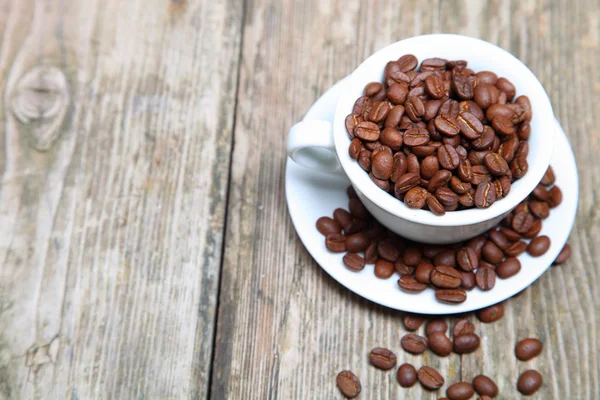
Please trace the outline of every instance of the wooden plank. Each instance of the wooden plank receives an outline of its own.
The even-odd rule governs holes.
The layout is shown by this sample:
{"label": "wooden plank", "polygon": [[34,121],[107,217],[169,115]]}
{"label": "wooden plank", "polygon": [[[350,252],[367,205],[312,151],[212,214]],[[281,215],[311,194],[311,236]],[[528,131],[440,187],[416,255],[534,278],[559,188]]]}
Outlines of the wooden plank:
{"label": "wooden plank", "polygon": [[0,4],[0,121],[2,178],[0,194],[0,398],[199,398],[207,396],[224,221],[241,29],[242,7],[238,1],[121,0],[59,1],[3,0]]}
{"label": "wooden plank", "polygon": [[[477,325],[483,339],[482,349],[473,355],[443,359],[415,357],[399,352],[400,358],[416,364],[429,363],[439,368],[449,383],[485,372],[496,379],[506,398],[518,398],[515,386],[519,372],[530,366],[541,369],[547,382],[535,398],[598,398],[598,321],[594,315],[600,301],[593,295],[600,263],[597,245],[600,213],[597,203],[600,174],[595,162],[600,134],[592,116],[598,113],[598,24],[600,8],[592,1],[564,3],[556,1],[424,1],[360,3],[333,1],[280,2],[268,0],[254,0],[247,3],[242,53],[239,102],[236,114],[235,142],[215,354],[215,368],[211,392],[213,398],[341,398],[335,386],[335,375],[342,369],[353,369],[363,382],[363,398],[438,398],[416,386],[408,390],[398,387],[393,374],[378,371],[368,365],[367,354],[373,346],[386,346],[399,350],[399,339],[405,332],[398,313],[367,302],[340,286],[315,264],[295,234],[287,213],[284,194],[285,140],[287,129],[301,117],[315,99],[337,80],[349,73],[369,54],[391,42],[420,33],[453,32],[482,37],[515,53],[537,74],[551,96],[557,114],[571,139],[579,164],[581,188],[579,215],[571,240],[575,254],[568,264],[551,270],[530,289],[507,303],[506,318],[493,325]],[[539,336],[547,345],[542,357],[528,363],[518,363],[511,352],[517,340],[527,336]]]}

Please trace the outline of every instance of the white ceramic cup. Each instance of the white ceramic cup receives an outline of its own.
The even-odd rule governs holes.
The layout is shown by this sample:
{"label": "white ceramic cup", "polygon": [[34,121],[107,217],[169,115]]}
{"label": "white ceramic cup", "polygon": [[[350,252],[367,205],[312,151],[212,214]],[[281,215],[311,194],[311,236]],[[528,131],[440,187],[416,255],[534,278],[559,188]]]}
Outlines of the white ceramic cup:
{"label": "white ceramic cup", "polygon": [[[553,110],[549,99],[539,80],[522,62],[506,51],[492,44],[475,38],[450,34],[434,34],[414,37],[397,42],[378,51],[367,59],[351,74],[338,101],[333,122],[325,121],[302,121],[291,127],[288,137],[287,154],[296,162],[306,167],[329,173],[346,175],[350,180],[360,199],[375,218],[388,228],[403,237],[426,243],[452,243],[469,239],[490,229],[532,192],[543,176],[549,165],[553,147],[555,130]],[[426,58],[439,57],[451,60],[467,60],[469,68],[475,71],[489,70],[510,80],[516,87],[517,95],[526,94],[531,101],[533,113],[529,141],[528,170],[525,176],[513,183],[509,194],[486,209],[472,209],[449,212],[442,216],[435,215],[429,211],[412,209],[374,184],[368,175],[348,153],[350,139],[345,128],[345,117],[351,113],[355,100],[363,95],[365,84],[375,81],[382,82],[384,69],[387,62],[397,59],[404,54],[413,54],[421,61]]]}

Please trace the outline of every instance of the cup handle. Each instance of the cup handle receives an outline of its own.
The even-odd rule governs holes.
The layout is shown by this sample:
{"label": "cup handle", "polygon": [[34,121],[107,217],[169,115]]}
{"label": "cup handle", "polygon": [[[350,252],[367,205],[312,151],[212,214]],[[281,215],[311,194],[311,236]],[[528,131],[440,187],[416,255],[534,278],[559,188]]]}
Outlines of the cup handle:
{"label": "cup handle", "polygon": [[335,152],[335,146],[333,136],[332,126],[329,121],[321,120],[306,120],[297,123],[291,128],[288,134],[287,149],[287,155],[295,162],[307,168],[317,171],[340,176],[347,177],[343,171]]}

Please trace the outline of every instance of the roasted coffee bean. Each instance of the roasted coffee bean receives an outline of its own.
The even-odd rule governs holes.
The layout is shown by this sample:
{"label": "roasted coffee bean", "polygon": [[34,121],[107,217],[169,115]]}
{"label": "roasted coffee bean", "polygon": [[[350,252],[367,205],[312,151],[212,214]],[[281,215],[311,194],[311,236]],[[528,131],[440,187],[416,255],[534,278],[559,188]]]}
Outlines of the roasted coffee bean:
{"label": "roasted coffee bean", "polygon": [[357,124],[363,120],[362,117],[352,114],[350,114],[346,117],[345,122],[345,126],[350,139],[354,139],[355,137],[355,133],[354,131]]}
{"label": "roasted coffee bean", "polygon": [[421,283],[426,284],[430,283],[430,274],[434,267],[432,264],[428,263],[420,263],[417,267],[415,273],[415,277],[417,281]]}
{"label": "roasted coffee bean", "polygon": [[317,220],[316,225],[318,231],[325,236],[333,233],[340,234],[341,232],[341,227],[339,223],[333,219],[326,217],[322,217]]}
{"label": "roasted coffee bean", "polygon": [[461,112],[458,117],[457,121],[460,131],[466,138],[471,140],[476,139],[481,136],[484,130],[483,125],[479,119],[469,112]]}
{"label": "roasted coffee bean", "polygon": [[472,384],[467,382],[457,382],[448,387],[446,391],[446,394],[450,400],[466,400],[471,399],[475,392]]}
{"label": "roasted coffee bean", "polygon": [[428,58],[423,60],[421,64],[421,70],[424,71],[444,71],[446,67],[446,64],[447,60],[440,58],[435,57],[437,58]]}
{"label": "roasted coffee bean", "polygon": [[557,186],[554,186],[550,191],[550,199],[548,200],[548,204],[551,208],[555,208],[556,207],[562,203],[562,193],[561,189]]}
{"label": "roasted coffee bean", "polygon": [[441,106],[442,102],[441,100],[429,100],[424,103],[425,107],[425,112],[423,118],[426,121],[431,121],[436,117]]}
{"label": "roasted coffee bean", "polygon": [[347,231],[346,229],[345,232],[346,234],[350,235],[364,230],[367,229],[367,222],[368,221],[355,218],[353,218],[350,226]]}
{"label": "roasted coffee bean", "polygon": [[544,235],[545,236],[539,236],[531,240],[528,246],[527,251],[530,255],[534,257],[538,257],[546,253],[550,246],[551,242],[549,237]]}
{"label": "roasted coffee bean", "polygon": [[463,247],[457,251],[456,255],[456,259],[460,267],[463,271],[470,272],[478,268],[479,264],[479,260],[477,254],[472,248],[468,247]]}
{"label": "roasted coffee bean", "polygon": [[387,192],[389,191],[390,185],[388,180],[379,179],[374,176],[372,171],[371,173],[370,171],[369,176],[374,184],[381,189]]}
{"label": "roasted coffee bean", "polygon": [[359,155],[361,150],[362,150],[362,142],[358,139],[353,139],[349,147],[349,153],[350,157],[356,160],[358,160]]}
{"label": "roasted coffee bean", "polygon": [[406,115],[408,115],[411,120],[415,122],[420,121],[423,116],[425,112],[424,102],[417,96],[410,96],[410,94],[404,105]]}
{"label": "roasted coffee bean", "polygon": [[403,72],[406,72],[415,70],[418,65],[418,60],[414,55],[410,54],[406,54],[399,58],[396,63],[400,66],[400,70]]}
{"label": "roasted coffee bean", "polygon": [[463,101],[459,103],[459,114],[463,112],[468,112],[474,115],[479,121],[483,121],[485,117],[484,113],[480,106],[475,102],[471,100],[466,100],[468,101]]}
{"label": "roasted coffee bean", "polygon": [[473,379],[472,383],[474,388],[477,393],[483,396],[496,397],[499,392],[498,388],[494,381],[490,378],[484,375],[478,375]]}
{"label": "roasted coffee bean", "polygon": [[421,336],[414,334],[407,334],[402,337],[401,341],[401,345],[405,351],[415,354],[420,354],[424,352],[427,348],[427,339]]}
{"label": "roasted coffee bean", "polygon": [[377,248],[377,244],[375,242],[371,242],[365,251],[364,255],[366,264],[375,264],[378,260]]}
{"label": "roasted coffee bean", "polygon": [[384,124],[384,127],[397,128],[400,123],[401,119],[404,114],[405,110],[403,106],[401,105],[394,105],[389,112]]}
{"label": "roasted coffee bean", "polygon": [[488,208],[495,202],[496,198],[496,190],[494,185],[489,182],[481,182],[477,187],[474,197],[474,202],[477,208]]}
{"label": "roasted coffee bean", "polygon": [[507,279],[515,275],[519,272],[521,268],[521,264],[517,257],[508,257],[497,267],[496,272],[497,276],[503,279]]}
{"label": "roasted coffee bean", "polygon": [[429,134],[427,130],[423,128],[417,127],[409,129],[405,132],[404,137],[404,145],[409,147],[426,145],[429,141]]}
{"label": "roasted coffee bean", "polygon": [[372,101],[369,97],[365,96],[362,96],[357,99],[353,107],[352,114],[363,117],[367,116],[372,106]]}
{"label": "roasted coffee bean", "polygon": [[367,150],[361,150],[360,154],[359,155],[358,162],[362,169],[368,172],[370,172],[371,168],[371,152]]}
{"label": "roasted coffee bean", "polygon": [[390,278],[393,274],[395,270],[394,269],[394,264],[386,260],[380,259],[375,262],[374,273],[376,277],[382,279],[386,279]]}
{"label": "roasted coffee bean", "polygon": [[467,182],[471,182],[473,178],[473,175],[471,163],[468,159],[466,160],[462,159],[459,161],[459,165],[457,170],[458,176],[461,180],[462,181]]}
{"label": "roasted coffee bean", "polygon": [[355,130],[355,135],[362,140],[366,141],[373,142],[379,139],[380,134],[380,130],[378,126],[374,123],[369,121],[361,121],[356,125]]}
{"label": "roasted coffee bean", "polygon": [[416,155],[414,154],[410,154],[410,152],[407,156],[407,172],[409,173],[413,173],[420,174],[420,166],[419,161]]}
{"label": "roasted coffee bean", "polygon": [[451,205],[443,205],[445,212],[454,211],[458,209],[458,202],[457,204]]}
{"label": "roasted coffee bean", "polygon": [[430,275],[430,279],[432,283],[436,286],[440,288],[449,289],[458,288],[461,283],[461,277],[459,272],[455,269],[451,267],[444,265],[435,266]]}
{"label": "roasted coffee bean", "polygon": [[545,219],[549,216],[550,210],[548,205],[549,204],[544,201],[530,201],[529,204],[529,209],[532,214],[536,217],[540,219]]}
{"label": "roasted coffee bean", "polygon": [[[474,165],[472,168],[473,173],[473,177],[470,183],[476,187],[483,182],[491,182],[491,175],[488,169],[483,165]],[[484,152],[486,155],[490,152]],[[476,152],[472,152],[472,154]]]}
{"label": "roasted coffee bean", "polygon": [[398,286],[404,291],[410,293],[419,293],[423,291],[427,288],[427,285],[418,282],[414,276],[405,274],[401,276],[401,277],[398,281]]}
{"label": "roasted coffee bean", "polygon": [[496,137],[494,132],[492,128],[486,125],[483,130],[483,133],[475,140],[471,141],[471,145],[473,149],[481,151],[484,150],[490,150]]}
{"label": "roasted coffee bean", "polygon": [[[333,215],[334,219],[340,226],[344,231],[346,234],[347,232],[350,228],[351,227],[353,218],[351,214],[347,211],[341,208],[337,208],[334,212]],[[331,232],[334,233],[340,233],[338,232]]]}
{"label": "roasted coffee bean", "polygon": [[539,372],[534,370],[527,370],[521,374],[518,380],[517,384],[517,388],[522,394],[527,395],[532,395],[542,386],[543,382],[543,378]]}
{"label": "roasted coffee bean", "polygon": [[478,106],[484,109],[486,109],[492,105],[496,101],[499,94],[497,89],[494,86],[483,83],[484,84],[479,84],[474,88],[473,95],[475,101]]}
{"label": "roasted coffee bean", "polygon": [[461,181],[458,177],[454,176],[452,176],[450,180],[450,186],[453,191],[458,194],[463,194],[471,191],[472,187],[470,183],[465,182]]}
{"label": "roasted coffee bean", "polygon": [[503,249],[507,248],[510,244],[510,243],[506,236],[501,232],[497,230],[493,230],[488,233],[489,238],[498,248]]}
{"label": "roasted coffee bean", "polygon": [[413,365],[407,363],[403,363],[399,368],[397,372],[397,380],[400,385],[405,388],[412,387],[416,383],[417,379],[417,372]]}
{"label": "roasted coffee bean", "polygon": [[511,242],[514,242],[519,240],[523,237],[520,234],[509,228],[503,227],[499,227],[499,231],[504,234],[507,239]]}
{"label": "roasted coffee bean", "polygon": [[[393,83],[389,89],[387,93],[387,97],[390,102],[395,105],[404,105],[408,96],[408,92],[409,92],[408,88],[405,84],[397,83]],[[406,112],[406,106],[404,111]]]}
{"label": "roasted coffee bean", "polygon": [[407,265],[416,267],[421,261],[422,257],[422,254],[420,249],[416,247],[407,247],[404,251],[402,257],[402,261]]}
{"label": "roasted coffee bean", "polygon": [[403,194],[407,192],[411,189],[417,186],[420,182],[420,178],[419,174],[413,173],[406,173],[399,178],[396,182],[394,187],[394,191],[396,195]]}
{"label": "roasted coffee bean", "polygon": [[477,318],[482,322],[487,323],[491,323],[496,321],[502,318],[504,314],[504,308],[502,303],[498,303],[491,306],[478,310],[476,313]]}
{"label": "roasted coffee bean", "polygon": [[356,375],[350,371],[342,371],[337,375],[336,382],[338,387],[344,396],[351,399],[357,397],[361,392],[361,385],[360,381]]}
{"label": "roasted coffee bean", "polygon": [[411,151],[419,158],[425,158],[432,155],[437,151],[437,147],[431,145],[430,141],[427,145],[421,146],[415,146],[411,148]]}
{"label": "roasted coffee bean", "polygon": [[490,268],[485,267],[481,267],[477,270],[476,277],[476,283],[478,287],[482,290],[487,291],[492,289],[495,285],[496,275],[495,271]]}
{"label": "roasted coffee bean", "polygon": [[456,149],[460,144],[461,142],[461,137],[459,136],[455,136],[453,137],[443,137],[442,140],[442,144],[445,145],[449,145]]}
{"label": "roasted coffee bean", "polygon": [[508,118],[501,116],[497,116],[492,119],[491,124],[492,122],[492,127],[496,133],[504,135],[511,135],[516,133],[516,129],[512,122]]}
{"label": "roasted coffee bean", "polygon": [[327,235],[325,241],[327,249],[333,252],[345,252],[346,250],[345,240],[345,236],[341,234],[337,233],[332,233]]}
{"label": "roasted coffee bean", "polygon": [[447,323],[442,319],[436,319],[429,321],[426,325],[425,331],[427,336],[429,336],[436,332],[440,332],[445,334],[446,330],[447,332],[448,327]]}
{"label": "roasted coffee bean", "polygon": [[526,158],[528,156],[529,150],[529,145],[527,141],[521,140],[515,153],[515,156],[522,156]]}
{"label": "roasted coffee bean", "polygon": [[444,206],[452,206],[458,204],[458,196],[450,189],[446,187],[441,187],[436,190],[435,195],[439,202]]}
{"label": "roasted coffee bean", "polygon": [[393,164],[393,158],[392,154],[386,151],[379,151],[372,157],[371,170],[374,176],[379,179],[386,180],[386,181],[391,177]]}
{"label": "roasted coffee bean", "polygon": [[433,155],[425,157],[421,163],[420,173],[422,178],[427,179],[431,179],[439,169],[439,165],[438,158]]}
{"label": "roasted coffee bean", "polygon": [[390,237],[379,242],[377,246],[377,250],[379,257],[380,257],[388,261],[395,262],[399,255],[401,251],[401,247],[399,243],[396,239]]}
{"label": "roasted coffee bean", "polygon": [[418,315],[414,314],[406,314],[403,318],[403,322],[406,328],[410,331],[416,331],[421,326],[424,321],[422,317]]}
{"label": "roasted coffee bean", "polygon": [[524,176],[527,172],[528,170],[528,163],[525,157],[521,156],[518,156],[513,159],[510,164],[510,169],[513,177],[516,178],[520,178]]}
{"label": "roasted coffee bean", "polygon": [[[478,166],[483,166],[485,157],[491,150],[486,150],[478,151],[470,150],[467,156],[467,160],[470,161],[473,167]],[[486,167],[486,172],[490,173],[489,172]],[[479,182],[475,183],[473,182],[471,183],[478,184]]]}
{"label": "roasted coffee bean", "polygon": [[453,174],[449,171],[444,169],[445,170],[440,170],[436,172],[430,180],[429,185],[428,183],[427,190],[430,192],[435,192],[439,188],[447,184]]}
{"label": "roasted coffee bean", "polygon": [[442,114],[437,116],[434,120],[434,125],[437,130],[441,133],[447,136],[453,137],[459,134],[460,128],[457,121],[455,117],[450,114]]}
{"label": "roasted coffee bean", "polygon": [[529,123],[523,122],[525,123],[520,124],[518,129],[517,130],[517,135],[520,140],[526,140],[529,138],[531,131],[531,127]]}
{"label": "roasted coffee bean", "polygon": [[516,257],[523,253],[527,250],[528,246],[527,243],[524,242],[520,240],[516,242],[515,242],[509,246],[509,247],[504,250],[505,254],[510,257]]}
{"label": "roasted coffee bean", "polygon": [[347,251],[355,253],[365,251],[369,244],[369,240],[365,233],[360,232],[349,236],[346,239],[346,247]]}
{"label": "roasted coffee bean", "polygon": [[370,216],[369,212],[367,210],[363,204],[359,199],[350,199],[349,202],[349,209],[351,214],[356,218],[363,220],[367,220]]}
{"label": "roasted coffee bean", "polygon": [[507,94],[507,101],[512,101],[512,100],[516,93],[516,90],[513,84],[507,79],[503,77],[502,77],[497,80],[497,81],[495,85],[499,90]]}
{"label": "roasted coffee bean", "polygon": [[429,194],[427,190],[419,186],[417,186],[410,189],[406,194],[404,198],[404,201],[407,207],[417,209],[423,208]]}
{"label": "roasted coffee bean", "polygon": [[395,354],[391,351],[385,348],[374,348],[370,353],[370,360],[371,364],[377,368],[384,370],[388,370],[394,368],[396,365],[397,359]]}
{"label": "roasted coffee bean", "polygon": [[358,196],[355,190],[351,184],[346,190],[347,196],[348,194],[349,199],[352,198],[358,198]]}
{"label": "roasted coffee bean", "polygon": [[343,258],[343,262],[345,266],[349,269],[353,271],[361,271],[365,266],[365,261],[361,256],[356,253],[347,253]]}
{"label": "roasted coffee bean", "polygon": [[392,182],[397,182],[400,177],[406,173],[407,169],[407,159],[405,155],[401,152],[397,152],[393,157],[394,160],[392,169],[392,173],[390,178]]}
{"label": "roasted coffee bean", "polygon": [[439,115],[448,114],[455,118],[458,116],[459,112],[459,104],[456,100],[452,99],[449,99],[442,103],[442,105],[438,113]]}
{"label": "roasted coffee bean", "polygon": [[571,246],[567,243],[563,247],[559,253],[559,254],[553,263],[556,264],[562,264],[567,261],[570,257],[572,252]]}
{"label": "roasted coffee bean", "polygon": [[549,166],[542,179],[540,183],[545,186],[549,186],[555,183],[555,175],[551,166]]}
{"label": "roasted coffee bean", "polygon": [[482,249],[482,254],[485,259],[489,262],[493,264],[499,264],[504,257],[503,251],[492,241],[488,240],[485,244]]}
{"label": "roasted coffee bean", "polygon": [[425,78],[425,89],[428,94],[434,99],[438,99],[442,98],[445,94],[445,88],[442,80],[439,76],[435,74],[431,74]]}
{"label": "roasted coffee bean", "polygon": [[547,201],[549,200],[551,196],[549,191],[542,185],[538,184],[534,190],[533,189],[532,195],[537,199],[541,201]]}
{"label": "roasted coffee bean", "polygon": [[520,211],[516,212],[512,220],[512,229],[518,233],[522,234],[528,231],[532,226],[534,222],[533,216],[527,211]]}
{"label": "roasted coffee bean", "polygon": [[481,84],[489,84],[493,85],[497,82],[498,78],[496,74],[490,71],[481,71],[476,74],[477,81]]}
{"label": "roasted coffee bean", "polygon": [[399,258],[394,264],[394,268],[399,275],[411,275],[415,273],[416,267],[411,266],[407,265]]}
{"label": "roasted coffee bean", "polygon": [[474,84],[472,79],[465,77],[461,75],[455,75],[453,78],[451,83],[453,92],[462,100],[467,100],[473,97]]}
{"label": "roasted coffee bean", "polygon": [[438,150],[438,159],[441,166],[445,169],[450,170],[454,170],[459,166],[460,158],[454,147],[450,145],[446,144],[447,145],[441,146]]}
{"label": "roasted coffee bean", "polygon": [[466,299],[466,292],[462,289],[459,288],[455,289],[437,289],[435,292],[436,299],[441,302],[455,304],[464,302]]}
{"label": "roasted coffee bean", "polygon": [[533,338],[528,338],[519,342],[515,347],[515,353],[517,358],[522,361],[528,361],[538,356],[542,352],[543,346],[542,342],[537,339]]}
{"label": "roasted coffee bean", "polygon": [[484,161],[485,165],[492,175],[499,176],[503,176],[509,173],[510,169],[505,159],[499,154],[490,152],[485,156]]}
{"label": "roasted coffee bean", "polygon": [[461,275],[461,288],[462,288],[466,290],[471,290],[475,288],[476,284],[475,275],[473,272],[469,272],[459,271]]}
{"label": "roasted coffee bean", "polygon": [[460,319],[462,320],[457,321],[453,328],[452,333],[454,338],[455,338],[462,335],[475,333],[475,327],[469,320],[465,319]]}
{"label": "roasted coffee bean", "polygon": [[540,232],[542,227],[542,221],[540,220],[534,220],[534,222],[532,226],[527,232],[523,234],[524,237],[529,238],[533,238],[537,236]]}
{"label": "roasted coffee bean", "polygon": [[375,95],[380,92],[383,88],[382,84],[378,82],[369,82],[365,87],[363,92],[365,96],[371,97]]}
{"label": "roasted coffee bean", "polygon": [[419,370],[417,375],[419,381],[424,388],[431,390],[436,390],[443,386],[445,382],[442,376],[434,368],[427,366],[422,366]]}
{"label": "roasted coffee bean", "polygon": [[440,356],[445,356],[449,355],[452,351],[453,347],[452,341],[442,332],[434,332],[428,336],[429,346],[433,352]]}
{"label": "roasted coffee bean", "polygon": [[476,334],[472,333],[466,333],[454,338],[454,351],[458,354],[464,354],[471,353],[475,351],[479,348],[480,342],[480,338]]}
{"label": "roasted coffee bean", "polygon": [[389,128],[384,128],[380,135],[380,141],[383,145],[388,146],[391,150],[396,151],[400,150],[402,146],[403,142],[403,137],[401,133],[394,128],[387,127]]}
{"label": "roasted coffee bean", "polygon": [[493,181],[492,182],[496,190],[496,194],[497,200],[505,197],[510,193],[511,185],[510,180],[507,176],[503,176]]}
{"label": "roasted coffee bean", "polygon": [[385,101],[378,101],[374,102],[368,116],[368,120],[377,123],[384,121],[388,114],[392,106],[389,102]]}

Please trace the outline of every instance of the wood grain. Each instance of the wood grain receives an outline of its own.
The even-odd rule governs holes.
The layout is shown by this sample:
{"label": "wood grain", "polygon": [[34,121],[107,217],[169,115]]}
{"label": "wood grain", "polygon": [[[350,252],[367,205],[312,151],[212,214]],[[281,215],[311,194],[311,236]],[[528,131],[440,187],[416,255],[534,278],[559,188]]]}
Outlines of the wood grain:
{"label": "wood grain", "polygon": [[51,398],[155,398],[206,397],[208,389],[232,133],[241,31],[242,5],[237,1],[150,1],[1,0],[0,5],[0,162],[2,174],[0,199],[0,399]]}
{"label": "wood grain", "polygon": [[[285,141],[287,130],[330,85],[353,70],[363,58],[389,43],[419,33],[454,32],[480,37],[511,51],[533,70],[548,90],[557,115],[570,139],[579,164],[581,192],[577,221],[570,241],[575,254],[567,264],[550,270],[526,292],[506,302],[506,317],[492,325],[477,324],[484,341],[482,347],[476,354],[446,358],[408,356],[401,352],[401,360],[438,367],[449,383],[484,373],[496,379],[505,398],[519,398],[515,387],[518,374],[527,368],[538,368],[545,376],[545,385],[533,399],[596,399],[600,394],[598,319],[599,299],[594,295],[600,266],[599,221],[600,169],[596,168],[600,134],[593,118],[600,112],[598,31],[600,5],[593,1],[462,1],[352,2],[332,1],[281,2],[269,0],[248,0],[243,35],[239,100],[236,112],[235,144],[229,197],[225,255],[223,265],[214,371],[211,392],[213,398],[341,398],[335,386],[335,374],[344,369],[351,369],[362,379],[364,398],[437,398],[439,393],[426,393],[418,385],[406,391],[396,384],[394,374],[378,371],[368,365],[367,356],[372,347],[381,346],[399,349],[399,339],[404,333],[399,313],[371,304],[341,287],[315,264],[297,237],[287,215],[284,193]],[[528,336],[540,337],[546,346],[542,356],[527,363],[518,363],[511,352],[516,341]]]}

